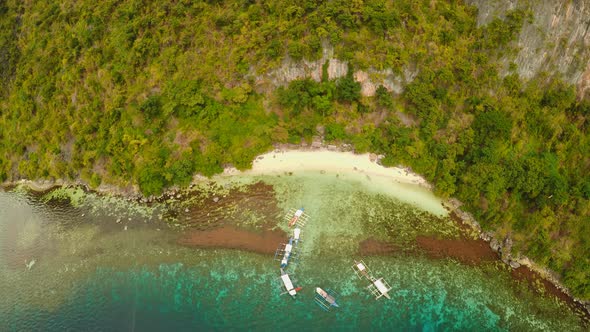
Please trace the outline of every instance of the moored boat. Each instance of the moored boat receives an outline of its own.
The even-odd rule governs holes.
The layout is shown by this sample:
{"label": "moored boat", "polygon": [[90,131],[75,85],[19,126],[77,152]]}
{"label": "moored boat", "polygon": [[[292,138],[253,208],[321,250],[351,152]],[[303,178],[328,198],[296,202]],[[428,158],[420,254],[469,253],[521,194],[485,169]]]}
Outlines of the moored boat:
{"label": "moored boat", "polygon": [[301,233],[301,229],[298,227],[297,226],[294,230],[293,237],[292,237],[294,245],[298,245],[299,241],[300,241]]}
{"label": "moored boat", "polygon": [[292,254],[293,246],[293,238],[290,238],[289,243],[285,245],[283,252],[283,257],[281,260],[281,264],[280,266],[281,268],[285,268],[288,264],[290,258]]}
{"label": "moored boat", "polygon": [[288,274],[282,269],[281,270],[281,277],[280,277],[283,284],[282,288],[285,290],[281,295],[286,294],[291,295],[294,299],[297,294],[302,288],[303,287],[296,287],[294,284],[295,281],[290,278],[292,277]]}
{"label": "moored boat", "polygon": [[289,221],[289,227],[291,227],[296,224],[299,219],[303,214],[304,210],[305,209],[301,208],[297,210],[296,210],[293,216]]}
{"label": "moored boat", "polygon": [[355,273],[359,279],[367,279],[371,284],[367,287],[372,294],[377,299],[384,297],[390,299],[389,291],[393,288],[382,278],[377,279],[371,275],[369,270],[367,266],[363,260],[358,261],[354,260],[355,263],[352,267]]}
{"label": "moored boat", "polygon": [[320,287],[316,287],[315,292],[316,292],[315,297],[315,302],[323,309],[327,311],[328,311],[333,307],[339,307],[339,306],[336,301],[335,294],[336,293],[332,291],[328,289],[329,290],[324,290]]}

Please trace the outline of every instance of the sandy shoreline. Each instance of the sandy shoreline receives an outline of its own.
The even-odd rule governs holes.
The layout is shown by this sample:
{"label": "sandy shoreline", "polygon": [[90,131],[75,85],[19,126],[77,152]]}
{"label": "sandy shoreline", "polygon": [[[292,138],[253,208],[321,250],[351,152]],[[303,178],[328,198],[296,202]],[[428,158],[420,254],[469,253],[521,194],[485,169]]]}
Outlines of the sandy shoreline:
{"label": "sandy shoreline", "polygon": [[253,161],[252,169],[247,171],[241,172],[234,168],[225,168],[223,175],[236,175],[240,174],[255,175],[301,171],[323,171],[333,173],[362,173],[371,176],[382,177],[386,177],[399,183],[413,184],[424,187],[432,190],[432,186],[422,177],[412,172],[408,168],[396,167],[384,167],[378,163],[379,156],[370,153],[360,154],[356,154],[352,152],[338,151],[334,151],[326,149],[309,150],[301,149],[294,149],[282,150],[278,149],[259,156]]}
{"label": "sandy shoreline", "polygon": [[363,185],[368,190],[392,196],[399,200],[439,216],[446,216],[448,211],[443,204],[443,200],[435,196],[432,190],[433,186],[422,177],[412,172],[409,168],[395,167],[386,167],[379,164],[380,157],[374,154],[357,154],[347,151],[336,151],[323,148],[311,149],[290,149],[284,150],[278,149],[259,156],[254,160],[252,169],[241,172],[234,168],[226,168],[220,177],[225,177],[238,175],[253,176],[280,174],[300,175],[305,173],[314,172],[330,176],[334,174],[343,178],[356,181]]}

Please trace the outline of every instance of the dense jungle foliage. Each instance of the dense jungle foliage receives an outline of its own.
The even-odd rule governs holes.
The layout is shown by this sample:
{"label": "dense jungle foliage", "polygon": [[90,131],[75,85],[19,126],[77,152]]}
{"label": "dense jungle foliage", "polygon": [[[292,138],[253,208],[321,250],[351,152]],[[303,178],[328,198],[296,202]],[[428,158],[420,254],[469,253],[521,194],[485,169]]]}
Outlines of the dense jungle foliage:
{"label": "dense jungle foliage", "polygon": [[[477,9],[455,1],[374,0],[218,1],[36,1],[0,0],[0,180],[69,178],[82,180],[94,187],[106,183],[124,186],[136,183],[145,195],[157,194],[170,185],[187,185],[195,174],[213,175],[231,164],[242,170],[250,167],[253,157],[270,149],[273,143],[301,143],[321,134],[327,142],[352,143],[356,151],[383,153],[385,165],[406,164],[435,184],[438,195],[458,197],[485,228],[514,238],[514,252],[520,251],[559,273],[575,295],[590,300],[590,102],[577,100],[574,88],[549,75],[524,83],[515,73],[515,64],[503,62],[515,53],[513,41],[525,20],[534,20],[534,13],[517,9],[483,27],[476,24]],[[356,70],[389,68],[400,75],[409,70],[417,75],[400,96],[379,87],[375,97],[363,97],[351,73],[339,80],[297,80],[282,88],[259,81],[260,75],[280,66],[284,60],[319,59],[326,44],[334,48],[335,56]],[[509,75],[499,75],[499,68],[508,68]]]}

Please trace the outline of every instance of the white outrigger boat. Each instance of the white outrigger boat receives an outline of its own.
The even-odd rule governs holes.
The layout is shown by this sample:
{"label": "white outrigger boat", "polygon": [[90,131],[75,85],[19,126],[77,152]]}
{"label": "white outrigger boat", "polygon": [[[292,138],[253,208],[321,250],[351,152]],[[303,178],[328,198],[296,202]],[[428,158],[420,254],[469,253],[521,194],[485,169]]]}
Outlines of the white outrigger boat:
{"label": "white outrigger boat", "polygon": [[289,227],[291,227],[295,225],[297,225],[301,227],[305,226],[305,225],[309,219],[308,215],[304,213],[304,209],[302,208],[296,210],[292,208],[292,209],[289,210],[285,216],[285,220],[289,221],[288,222]]}
{"label": "white outrigger boat", "polygon": [[324,290],[317,286],[315,290],[316,292],[314,300],[323,310],[327,311],[331,310],[332,307],[339,307],[339,306],[336,301],[336,293],[328,289],[329,290]]}
{"label": "white outrigger boat", "polygon": [[365,278],[370,280],[371,278],[369,274],[369,270],[365,263],[362,260],[357,262],[355,259],[355,265],[352,267],[355,272],[355,273],[359,279]]}
{"label": "white outrigger boat", "polygon": [[292,296],[294,299],[297,294],[302,288],[303,287],[295,287],[294,283],[294,279],[292,280],[289,274],[287,274],[281,267],[281,277],[280,277],[283,284],[282,287],[285,291],[280,295],[288,294]]}
{"label": "white outrigger boat", "polygon": [[378,278],[380,279],[374,279],[372,280],[372,284],[368,286],[368,288],[375,297],[376,300],[382,297],[383,296],[387,298],[387,299],[391,299],[388,293],[392,288],[389,285],[383,278]]}
{"label": "white outrigger boat", "polygon": [[393,288],[382,278],[377,279],[370,275],[370,272],[366,264],[362,261],[355,261],[355,263],[352,267],[356,274],[359,279],[367,279],[371,284],[367,287],[377,300],[378,299],[384,296],[388,299],[390,299],[388,292]]}
{"label": "white outrigger boat", "polygon": [[296,227],[293,232],[293,243],[296,247],[297,246],[300,240],[301,234],[301,228],[297,227]]}
{"label": "white outrigger boat", "polygon": [[288,244],[281,244],[279,248],[275,251],[275,260],[280,260],[281,264],[280,267],[283,268],[287,267],[289,261],[292,257],[294,255],[293,251],[294,247],[293,242],[294,244],[294,238],[290,238]]}

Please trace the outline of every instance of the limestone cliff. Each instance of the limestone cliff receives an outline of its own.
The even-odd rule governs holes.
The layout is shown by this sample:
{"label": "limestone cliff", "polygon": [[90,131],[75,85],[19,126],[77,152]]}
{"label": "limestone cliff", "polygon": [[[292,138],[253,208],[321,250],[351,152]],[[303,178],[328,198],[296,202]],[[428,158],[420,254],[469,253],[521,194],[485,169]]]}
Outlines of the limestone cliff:
{"label": "limestone cliff", "polygon": [[[590,97],[590,0],[572,0],[568,1],[554,0],[532,0],[528,1],[508,0],[465,0],[478,8],[478,25],[485,25],[497,17],[503,18],[507,11],[519,8],[531,13],[530,18],[525,21],[517,41],[518,54],[503,59],[505,75],[509,63],[516,63],[519,76],[526,80],[545,72],[551,75],[558,74],[567,82],[576,85],[580,96]],[[282,66],[262,76],[257,76],[257,85],[283,86],[293,80],[308,77],[320,81],[322,74],[322,66],[328,61],[327,73],[330,79],[342,77],[347,74],[348,64],[333,57],[333,48],[325,44],[322,59],[314,61],[305,60],[297,62],[288,58],[284,60]],[[401,93],[405,84],[410,83],[417,73],[407,68],[402,75],[396,75],[390,70],[355,71],[355,79],[362,84],[362,95],[369,96],[374,94],[377,87],[381,85],[396,93]]]}
{"label": "limestone cliff", "polygon": [[[298,79],[309,78],[318,81],[322,79],[323,66],[327,64],[327,73],[329,79],[335,79],[346,76],[348,69],[348,63],[335,58],[333,52],[333,48],[328,45],[324,45],[322,57],[318,60],[314,61],[303,60],[298,62],[293,61],[289,58],[285,59],[280,67],[256,78],[256,86],[270,85],[273,87],[287,85],[290,81]],[[395,75],[391,69],[381,70],[370,69],[366,71],[359,70],[354,72],[355,80],[361,83],[361,93],[365,96],[370,96],[374,95],[377,88],[382,85],[390,91],[397,93],[401,93],[404,85],[412,81],[417,73],[409,69],[405,70],[403,75]]]}
{"label": "limestone cliff", "polygon": [[467,3],[475,5],[478,9],[478,25],[485,25],[496,17],[503,17],[506,11],[518,8],[523,9],[531,13],[532,18],[525,21],[518,39],[518,53],[515,58],[505,60],[516,64],[519,75],[525,79],[529,79],[543,72],[561,74],[563,79],[568,82],[576,85],[580,96],[590,95],[590,0],[532,0],[528,1],[508,0],[466,0]]}

